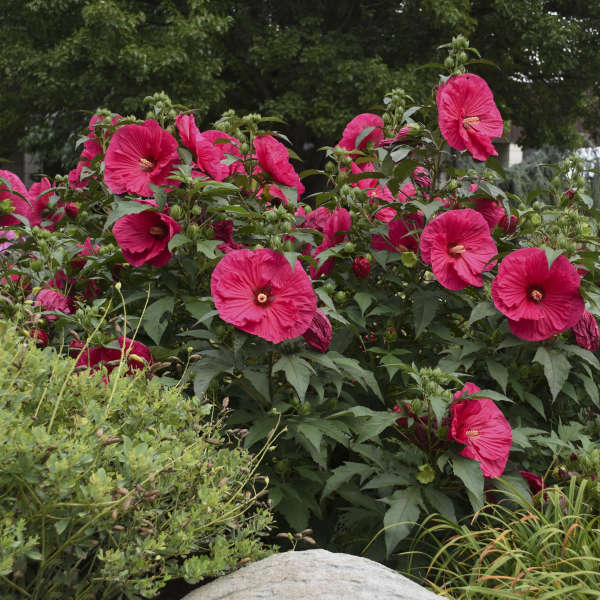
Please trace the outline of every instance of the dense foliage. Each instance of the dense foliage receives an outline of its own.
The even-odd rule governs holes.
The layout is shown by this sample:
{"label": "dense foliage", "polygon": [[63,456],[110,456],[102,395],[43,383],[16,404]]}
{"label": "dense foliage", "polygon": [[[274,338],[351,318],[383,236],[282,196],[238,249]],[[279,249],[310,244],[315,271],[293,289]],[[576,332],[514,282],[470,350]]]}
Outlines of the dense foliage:
{"label": "dense foliage", "polygon": [[[190,584],[231,571],[241,562],[262,558],[268,553],[259,538],[269,528],[270,516],[259,496],[264,483],[255,474],[259,459],[246,453],[232,434],[224,434],[219,422],[210,420],[211,408],[197,399],[182,396],[176,387],[166,391],[156,379],[148,381],[147,376],[125,377],[114,371],[107,386],[104,373],[74,372],[75,360],[61,356],[52,348],[39,349],[7,324],[1,322],[0,375],[1,454],[0,483],[0,596],[4,599],[152,598],[171,579],[185,578]],[[116,370],[123,371],[124,362],[117,361]]]}
{"label": "dense foliage", "polygon": [[[598,330],[594,315],[599,315],[597,212],[585,190],[581,161],[573,157],[557,166],[550,187],[523,198],[495,185],[502,174],[491,140],[502,132],[502,118],[486,81],[470,72],[478,55],[463,36],[448,44],[447,70],[427,104],[414,105],[404,91],[395,88],[384,97],[384,114],[362,113],[349,122],[336,146],[327,148],[325,169],[296,173],[274,117],[226,112],[212,130],[199,131],[190,112],[178,112],[163,93],[152,97],[154,119],[139,120],[106,113],[95,116],[84,136],[80,163],[69,175],[28,190],[6,170],[2,204],[2,316],[23,324],[42,343],[75,350],[87,338],[91,349],[78,355],[77,367],[94,369],[130,351],[129,371],[149,362],[164,383],[189,382],[196,396],[218,404],[227,395],[232,409],[228,424],[244,431],[246,449],[260,449],[279,421],[285,430],[261,468],[270,478],[269,497],[285,533],[313,529],[316,542],[330,549],[361,551],[382,560],[393,554],[416,522],[436,510],[453,521],[483,506],[486,488],[511,488],[529,494],[523,470],[541,475],[554,458],[590,446],[598,425]],[[459,171],[448,166],[448,146],[478,158],[477,169]],[[320,178],[325,191],[302,198],[308,177]]]}
{"label": "dense foliage", "polygon": [[563,147],[575,144],[575,125],[593,133],[598,130],[599,3],[569,0],[404,0],[400,2],[346,0],[338,3],[249,0],[164,0],[155,3],[144,0],[1,0],[0,27],[3,43],[0,52],[0,157],[9,158],[17,144],[42,156],[46,174],[68,166],[73,146],[67,135],[84,124],[87,115],[102,105],[122,114],[141,114],[143,97],[162,88],[177,103],[195,107],[203,118],[232,105],[246,112],[280,115],[289,122],[289,134],[311,167],[319,164],[318,146],[333,144],[343,125],[359,112],[379,104],[384,91],[398,85],[410,90],[419,103],[426,101],[438,67],[421,68],[424,63],[436,63],[438,40],[449,35],[466,34],[486,57],[501,68],[485,71],[505,118],[524,129],[520,142],[528,148],[551,144]]}

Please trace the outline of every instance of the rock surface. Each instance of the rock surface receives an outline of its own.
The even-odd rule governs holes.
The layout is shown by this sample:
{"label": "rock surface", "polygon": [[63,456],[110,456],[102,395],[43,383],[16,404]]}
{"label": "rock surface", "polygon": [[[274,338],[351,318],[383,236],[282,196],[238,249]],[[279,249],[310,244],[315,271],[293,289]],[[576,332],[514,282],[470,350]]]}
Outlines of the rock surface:
{"label": "rock surface", "polygon": [[186,595],[182,600],[437,600],[442,598],[386,567],[368,559],[346,554],[334,553],[323,550],[308,550],[299,552],[287,552],[273,555],[211,582]]}

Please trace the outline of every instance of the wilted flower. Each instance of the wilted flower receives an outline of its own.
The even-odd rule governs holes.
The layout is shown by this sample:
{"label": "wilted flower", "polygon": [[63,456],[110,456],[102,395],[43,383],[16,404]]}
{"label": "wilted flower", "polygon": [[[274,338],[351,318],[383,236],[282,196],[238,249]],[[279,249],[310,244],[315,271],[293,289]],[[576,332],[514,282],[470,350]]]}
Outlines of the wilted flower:
{"label": "wilted flower", "polygon": [[364,278],[368,278],[370,273],[371,268],[371,264],[368,258],[364,256],[359,256],[354,259],[352,267],[353,271],[357,277]]}
{"label": "wilted flower", "polygon": [[326,316],[321,310],[317,308],[310,325],[307,330],[303,333],[303,337],[310,346],[323,353],[327,352],[332,340],[332,327],[330,322]]}
{"label": "wilted flower", "polygon": [[585,310],[577,323],[572,328],[577,345],[587,350],[594,352],[598,349],[599,343],[599,332],[597,322],[593,315],[589,311]]}
{"label": "wilted flower", "polygon": [[[140,342],[121,336],[115,340],[119,347],[113,348],[103,346],[90,348],[86,348],[81,354],[76,362],[76,366],[87,366],[93,371],[105,365],[109,375],[116,367],[115,361],[120,361],[123,356],[126,361],[128,369],[126,373],[131,376],[135,371],[143,368],[147,365],[152,364],[152,357],[150,351],[147,346]],[[76,346],[72,344],[70,347],[78,354],[83,345],[80,341]]]}

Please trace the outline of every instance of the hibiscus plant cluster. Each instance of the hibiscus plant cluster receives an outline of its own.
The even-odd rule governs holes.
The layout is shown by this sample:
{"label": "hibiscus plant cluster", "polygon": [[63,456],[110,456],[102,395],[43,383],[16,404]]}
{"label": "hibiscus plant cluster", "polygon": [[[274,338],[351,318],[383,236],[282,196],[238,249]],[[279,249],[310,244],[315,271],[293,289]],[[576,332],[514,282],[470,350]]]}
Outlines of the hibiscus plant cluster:
{"label": "hibiscus plant cluster", "polygon": [[[200,130],[191,111],[152,97],[146,119],[101,112],[93,116],[83,138],[81,160],[70,174],[26,188],[11,172],[1,170],[2,318],[16,322],[40,345],[50,344],[76,357],[79,370],[101,370],[107,384],[116,365],[125,373],[142,369],[168,386],[182,379],[188,393],[219,405],[226,396],[232,411],[228,424],[243,432],[248,450],[258,449],[279,422],[285,430],[261,467],[270,477],[269,498],[284,533],[314,529],[313,539],[325,548],[361,551],[384,561],[422,518],[435,511],[455,520],[482,506],[489,490],[516,489],[526,497],[545,475],[556,456],[590,446],[598,420],[598,316],[600,312],[596,211],[574,168],[557,168],[557,182],[522,199],[504,191],[496,144],[505,126],[486,79],[470,71],[480,66],[476,51],[460,36],[449,44],[450,56],[429,104],[416,107],[405,90],[393,89],[385,98],[381,114],[363,113],[350,120],[336,145],[324,149],[323,167],[299,171],[299,160],[276,117],[226,112],[212,129]],[[453,158],[460,151],[474,158],[471,170],[457,170]]]}

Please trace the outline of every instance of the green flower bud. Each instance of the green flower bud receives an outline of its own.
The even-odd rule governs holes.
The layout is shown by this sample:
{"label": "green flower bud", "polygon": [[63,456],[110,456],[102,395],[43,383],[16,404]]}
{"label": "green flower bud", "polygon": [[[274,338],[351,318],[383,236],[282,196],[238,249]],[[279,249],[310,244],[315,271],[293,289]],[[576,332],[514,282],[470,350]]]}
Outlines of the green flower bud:
{"label": "green flower bud", "polygon": [[343,303],[346,301],[347,297],[346,293],[343,291],[337,291],[334,296],[334,300],[338,303]]}
{"label": "green flower bud", "polygon": [[413,268],[417,264],[418,260],[417,256],[413,251],[401,252],[401,261],[404,266],[408,268]]}
{"label": "green flower bud", "polygon": [[444,67],[448,70],[452,70],[454,67],[454,60],[452,57],[448,56],[444,61]]}
{"label": "green flower bud", "polygon": [[534,227],[541,225],[542,221],[541,215],[537,214],[538,213],[534,213],[528,216],[531,223]]}
{"label": "green flower bud", "polygon": [[187,229],[187,235],[191,240],[198,238],[200,234],[200,227],[196,224],[190,224]]}
{"label": "green flower bud", "polygon": [[192,208],[192,214],[195,216],[200,216],[202,213],[202,208],[198,205],[194,205]]}
{"label": "green flower bud", "polygon": [[178,220],[182,219],[183,213],[182,209],[179,205],[175,205],[170,207],[170,215],[173,219]]}
{"label": "green flower bud", "polygon": [[457,56],[457,60],[459,63],[464,64],[468,59],[466,52],[462,51],[460,51]]}
{"label": "green flower bud", "polygon": [[343,252],[349,254],[355,253],[354,252],[356,248],[355,244],[351,242],[347,242],[344,246],[343,248]]}
{"label": "green flower bud", "polygon": [[30,261],[30,266],[33,271],[38,272],[43,268],[43,263],[39,258]]}

